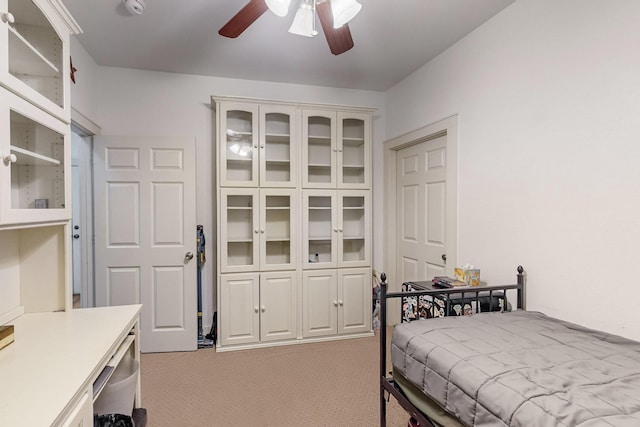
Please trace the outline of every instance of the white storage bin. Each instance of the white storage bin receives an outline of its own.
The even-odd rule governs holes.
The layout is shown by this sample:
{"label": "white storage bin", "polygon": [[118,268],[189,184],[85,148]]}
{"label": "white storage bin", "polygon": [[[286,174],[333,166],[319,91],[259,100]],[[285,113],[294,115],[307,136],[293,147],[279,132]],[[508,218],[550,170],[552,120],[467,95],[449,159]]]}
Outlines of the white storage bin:
{"label": "white storage bin", "polygon": [[99,415],[110,414],[122,414],[132,416],[139,368],[139,361],[131,357],[125,357],[116,368],[114,372],[97,399],[94,403],[94,413]]}

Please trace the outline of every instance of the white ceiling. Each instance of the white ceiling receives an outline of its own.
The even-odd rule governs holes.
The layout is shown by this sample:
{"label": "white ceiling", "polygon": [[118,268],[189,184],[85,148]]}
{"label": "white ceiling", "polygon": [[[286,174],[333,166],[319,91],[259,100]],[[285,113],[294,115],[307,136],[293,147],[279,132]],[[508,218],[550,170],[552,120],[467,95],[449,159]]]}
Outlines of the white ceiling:
{"label": "white ceiling", "polygon": [[319,24],[319,34],[312,39],[287,33],[299,1],[293,0],[288,17],[280,18],[268,11],[235,40],[219,36],[217,32],[249,0],[145,0],[146,8],[141,16],[129,15],[120,0],[61,0],[85,32],[77,37],[98,65],[222,77],[380,91],[388,89],[516,0],[360,0],[363,10],[348,24],[356,47],[338,57],[331,54]]}

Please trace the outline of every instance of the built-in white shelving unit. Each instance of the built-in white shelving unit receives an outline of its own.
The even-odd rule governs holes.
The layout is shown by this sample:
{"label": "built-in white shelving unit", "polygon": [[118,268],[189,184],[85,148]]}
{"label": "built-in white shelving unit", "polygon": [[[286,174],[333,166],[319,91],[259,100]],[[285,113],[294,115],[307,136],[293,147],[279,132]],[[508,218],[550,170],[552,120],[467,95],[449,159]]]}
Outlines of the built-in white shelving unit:
{"label": "built-in white shelving unit", "polygon": [[[69,37],[81,31],[60,0],[0,0],[0,173],[0,325],[13,324],[15,341],[0,351],[0,426],[93,426],[94,402],[103,393],[115,368],[126,358],[139,360],[138,327],[140,306],[130,306],[73,310],[71,279],[71,198],[69,54]],[[135,405],[140,406],[139,374],[135,374]]]}
{"label": "built-in white shelving unit", "polygon": [[213,97],[217,120],[218,283],[219,350],[227,350],[360,336],[371,334],[371,209],[370,203],[371,109],[232,98]]}

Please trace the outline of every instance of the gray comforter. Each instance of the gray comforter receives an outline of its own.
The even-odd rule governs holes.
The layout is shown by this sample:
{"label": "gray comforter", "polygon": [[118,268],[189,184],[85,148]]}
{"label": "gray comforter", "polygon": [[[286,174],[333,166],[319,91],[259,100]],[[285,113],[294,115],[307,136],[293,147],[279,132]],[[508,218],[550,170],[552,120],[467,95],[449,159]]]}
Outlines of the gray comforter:
{"label": "gray comforter", "polygon": [[640,426],[640,343],[581,327],[534,312],[517,311],[510,313],[484,313],[471,316],[449,317],[415,321],[396,326],[393,333],[391,355],[394,371],[403,375],[449,412],[469,426]]}

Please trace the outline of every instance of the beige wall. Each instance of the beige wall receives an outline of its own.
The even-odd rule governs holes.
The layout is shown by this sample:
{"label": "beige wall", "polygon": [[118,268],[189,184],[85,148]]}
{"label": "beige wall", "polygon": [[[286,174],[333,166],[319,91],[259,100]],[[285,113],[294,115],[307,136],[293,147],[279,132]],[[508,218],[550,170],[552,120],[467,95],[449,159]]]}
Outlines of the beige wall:
{"label": "beige wall", "polygon": [[640,277],[633,272],[640,258],[640,59],[640,2],[633,0],[518,0],[477,30],[387,92],[386,134],[390,138],[454,114],[459,114],[459,178],[458,261],[480,267],[483,278],[493,282],[514,282],[517,264],[522,264],[529,274],[528,308],[640,340],[640,327],[633,304],[640,299]]}
{"label": "beige wall", "polygon": [[[215,272],[215,224],[213,220],[215,209],[214,127],[215,119],[211,104],[211,96],[236,96],[293,101],[373,107],[377,109],[374,115],[374,146],[381,146],[384,135],[384,93],[220,78],[145,71],[96,66],[79,43],[74,43],[72,47],[74,59],[79,57],[77,78],[80,80],[72,92],[72,105],[102,128],[102,135],[184,136],[196,139],[197,155],[197,223],[204,225],[207,239],[207,262],[203,271],[203,316],[205,325],[210,322],[214,308]],[[382,250],[378,244],[374,257],[381,264]],[[374,214],[374,222],[381,228],[382,216]],[[382,175],[374,177],[374,185],[381,186]],[[93,75],[83,77],[82,69]],[[84,84],[83,78],[91,79],[89,83]],[[374,203],[381,203],[379,198],[374,198]],[[381,149],[375,155],[380,158]]]}

